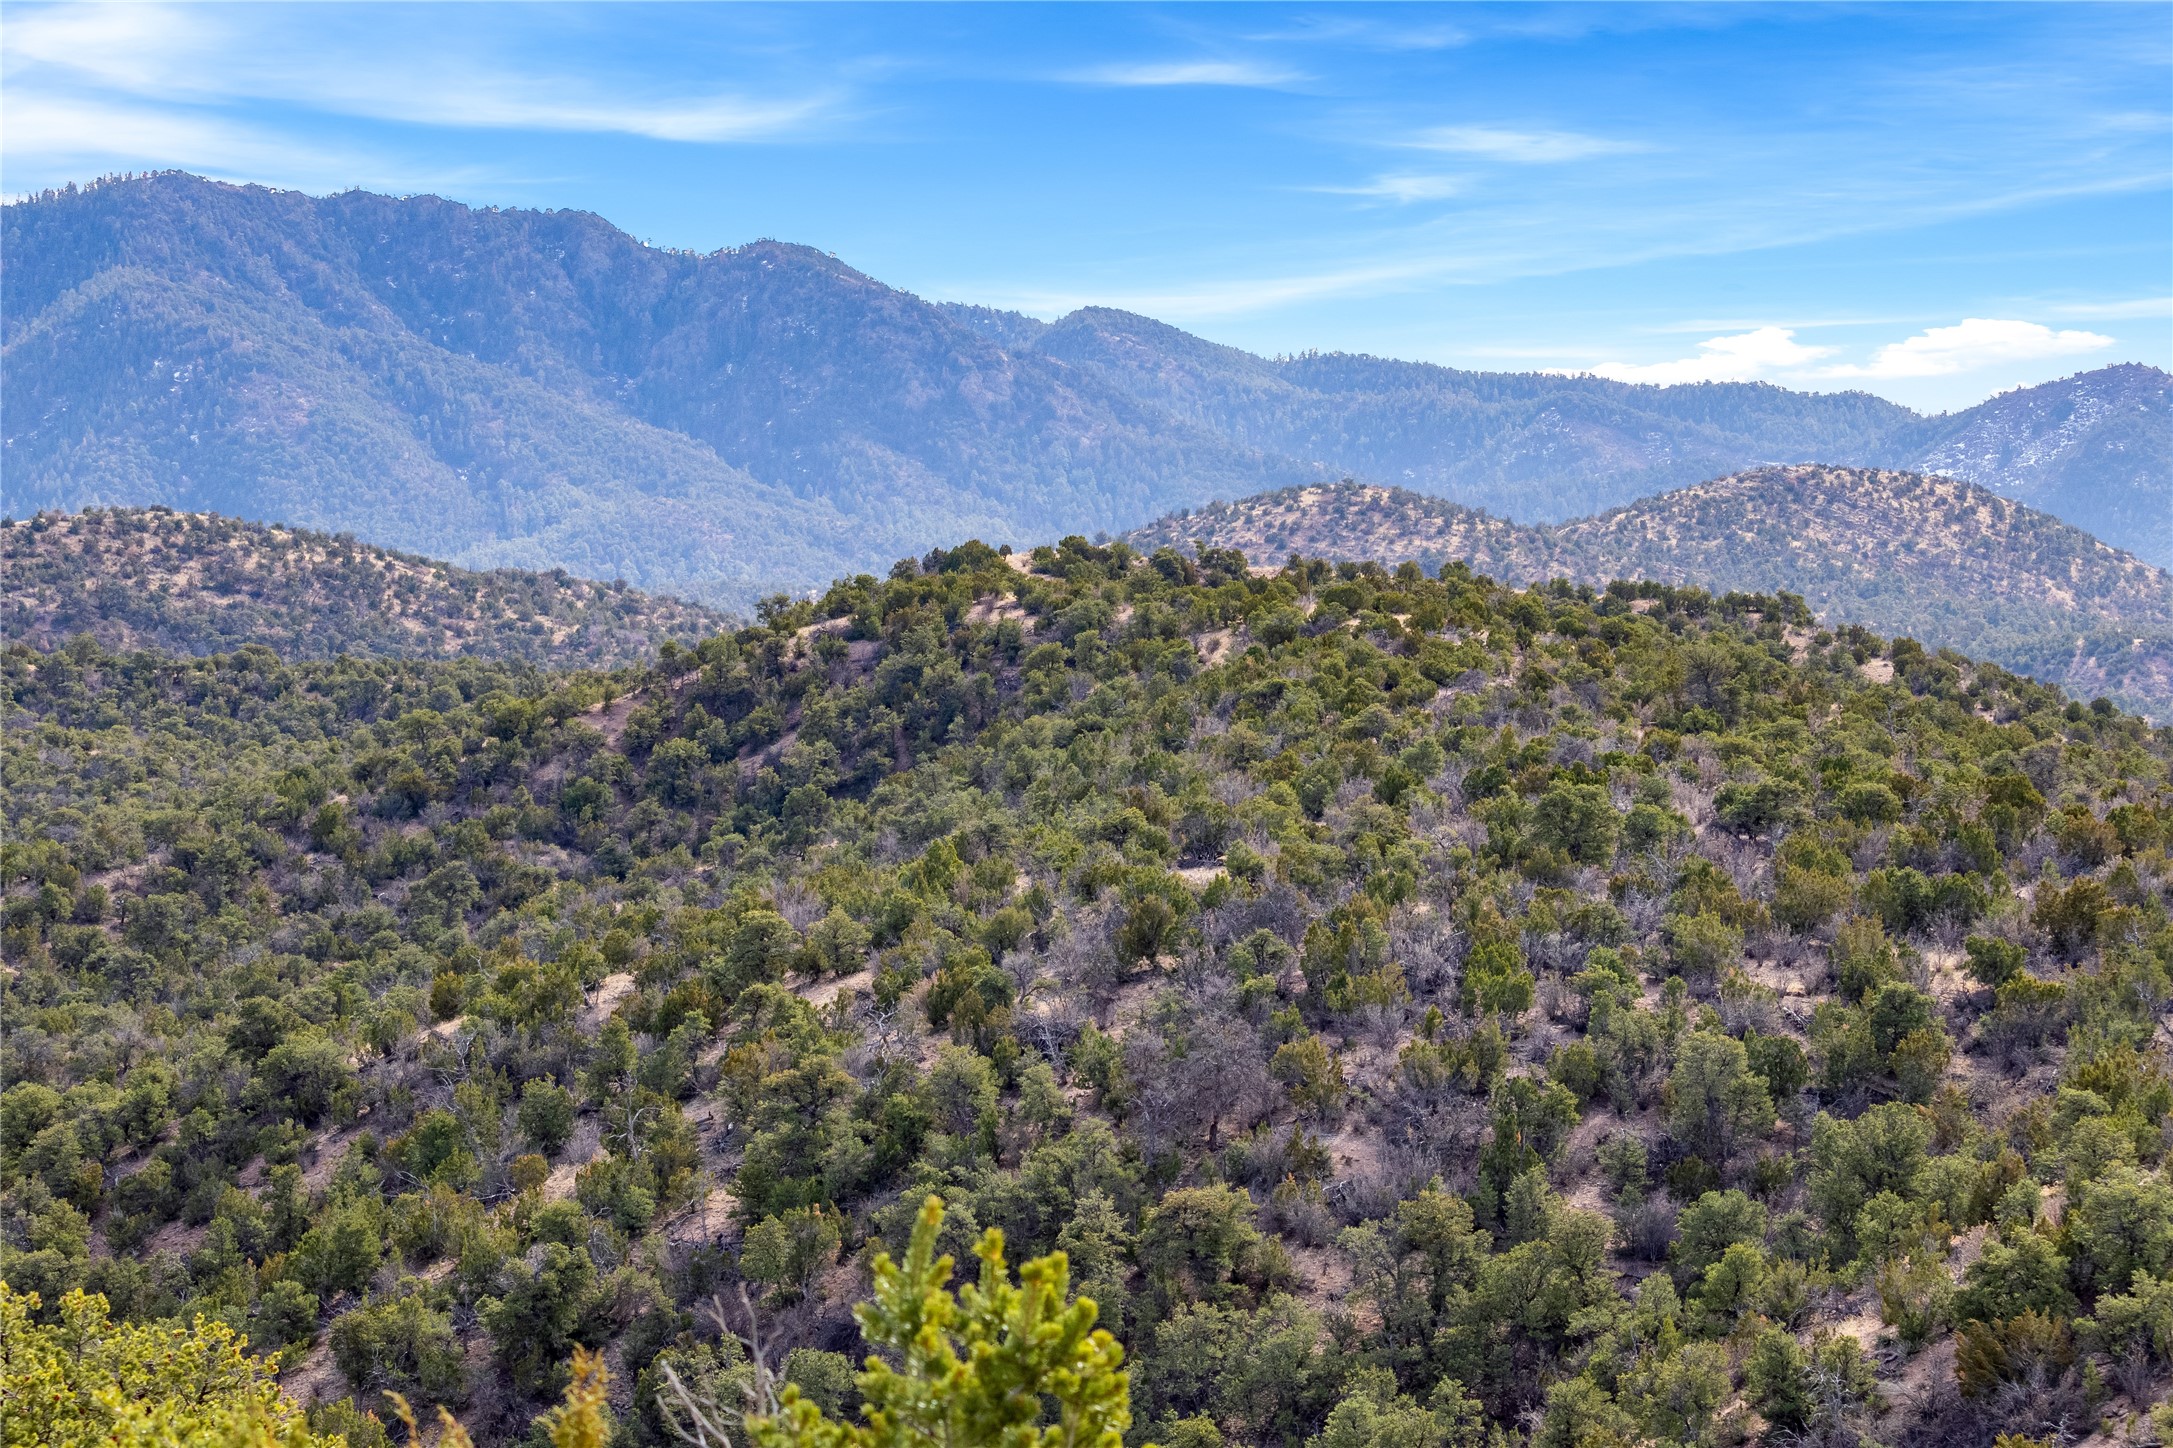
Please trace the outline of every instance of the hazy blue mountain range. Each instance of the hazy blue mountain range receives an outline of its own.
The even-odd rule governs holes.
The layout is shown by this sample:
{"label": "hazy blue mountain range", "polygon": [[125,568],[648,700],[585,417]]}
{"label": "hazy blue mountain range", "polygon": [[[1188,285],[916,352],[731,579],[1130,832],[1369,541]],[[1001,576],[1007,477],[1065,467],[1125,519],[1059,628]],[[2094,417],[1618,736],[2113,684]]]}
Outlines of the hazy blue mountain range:
{"label": "hazy blue mountain range", "polygon": [[1569,375],[1478,373],[1363,356],[1318,353],[1273,361],[1203,341],[1153,320],[1107,309],[1085,309],[1027,334],[1018,318],[972,308],[974,325],[1092,371],[1141,399],[1263,450],[1323,461],[1341,474],[1443,497],[1527,523],[1560,521],[1763,462],[1813,461],[1944,474],[1980,484],[2111,540],[2162,566],[2173,565],[2173,379],[2154,368],[2129,363],[1998,396],[1961,413],[1928,418],[1866,393],[1804,394],[1764,384],[1703,384],[1658,388]]}
{"label": "hazy blue mountain range", "polygon": [[1443,496],[1525,522],[1557,521],[1762,461],[1813,459],[1900,461],[1901,435],[1922,420],[1904,408],[1867,394],[1809,395],[1763,385],[1637,386],[1588,377],[1478,373],[1363,356],[1320,353],[1273,361],[1201,340],[1150,319],[1107,309],[1085,309],[1046,328],[1033,345],[1172,413],[1268,451],[1321,460],[1343,475]]}
{"label": "hazy blue mountain range", "polygon": [[473,566],[556,567],[731,605],[776,588],[801,589],[969,534],[1024,544],[1071,532],[1121,531],[1178,507],[1352,475],[1480,505],[1521,521],[1555,521],[1761,462],[1936,463],[2120,540],[2153,561],[2171,561],[2167,377],[2147,367],[2110,369],[1933,420],[1864,394],[1812,396],[1756,384],[1645,388],[1587,378],[1477,373],[1339,354],[1264,360],[1125,313],[1092,308],[1050,324],[1010,312],[922,302],[813,249],[765,241],[704,256],[646,247],[590,213],[506,211],[351,192],[323,199],[166,173],[43,195],[5,208],[1,278],[8,508],[152,503],[331,530]]}
{"label": "hazy blue mountain range", "polygon": [[11,508],[146,502],[333,529],[473,565],[555,566],[732,603],[777,586],[805,587],[967,533],[1019,538],[1132,525],[1176,504],[1319,476],[1321,469],[1266,457],[1179,422],[1052,359],[1008,352],[928,305],[809,249],[765,242],[704,257],[646,248],[590,214],[492,211],[354,192],[322,199],[167,174],[21,203],[5,209],[5,383]]}

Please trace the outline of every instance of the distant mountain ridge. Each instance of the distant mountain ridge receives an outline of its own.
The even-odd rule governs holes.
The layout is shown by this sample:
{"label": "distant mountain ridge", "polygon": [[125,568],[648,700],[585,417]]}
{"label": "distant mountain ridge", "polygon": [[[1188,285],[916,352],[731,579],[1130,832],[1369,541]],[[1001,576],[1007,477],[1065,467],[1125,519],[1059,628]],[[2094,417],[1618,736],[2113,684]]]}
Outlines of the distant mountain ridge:
{"label": "distant mountain ridge", "polygon": [[1321,460],[1343,475],[1402,486],[1528,522],[1558,521],[1755,463],[1814,459],[1897,463],[1908,446],[1903,436],[1923,421],[1905,408],[1864,393],[1800,394],[1763,384],[1706,384],[1655,389],[1591,377],[1479,373],[1349,354],[1310,354],[1274,361],[1200,340],[1159,322],[1110,309],[1088,308],[1050,325],[1032,345],[1167,411],[1266,451]]}
{"label": "distant mountain ridge", "polygon": [[1950,647],[2056,683],[2083,697],[2102,694],[2159,720],[2173,720],[2173,576],[2055,519],[1965,481],[1884,470],[1790,465],[1731,475],[1556,526],[1527,526],[1405,490],[1357,484],[1287,490],[1167,518],[1125,536],[1135,547],[1233,547],[1257,561],[1278,562],[1293,553],[1344,560],[1417,561],[1431,570],[1459,558],[1480,572],[1521,584],[1562,577],[1599,586],[1619,577],[1694,584],[1712,591],[1787,591],[1803,595],[1820,617]]}
{"label": "distant mountain ridge", "polygon": [[1980,484],[2122,545],[2161,566],[2173,566],[2173,378],[2151,366],[2123,364],[2004,394],[1959,413],[1928,418],[1866,393],[1805,394],[1762,383],[1713,383],[1650,387],[1585,376],[1480,373],[1350,354],[1308,354],[1274,361],[1206,342],[1148,318],[1089,307],[1031,333],[981,308],[975,325],[1096,372],[1134,395],[1263,449],[1324,461],[1344,475],[1413,489],[1526,522],[1556,522],[1755,464],[1820,461],[1941,474]]}
{"label": "distant mountain ridge", "polygon": [[430,198],[396,200],[355,192],[323,199],[164,175],[8,206],[5,225],[6,392],[11,505],[24,508],[148,502],[330,528],[476,565],[554,566],[731,601],[880,564],[959,532],[1036,535],[1056,521],[1090,529],[1127,525],[1177,502],[1321,473],[1232,449],[1043,359],[1013,356],[915,300],[809,249],[766,242],[702,258],[650,249],[586,214],[479,211]]}
{"label": "distant mountain ridge", "polygon": [[1934,420],[1864,394],[1814,396],[1743,383],[1654,389],[1588,378],[1476,373],[1341,354],[1265,360],[1126,313],[1092,307],[1053,323],[986,308],[926,303],[808,248],[767,241],[701,256],[643,246],[593,214],[475,209],[431,197],[309,196],[164,173],[10,203],[0,221],[0,338],[9,506],[16,510],[152,503],[332,530],[474,566],[554,567],[732,605],[867,569],[967,533],[1017,544],[1071,532],[1121,531],[1174,508],[1349,475],[1456,498],[1526,521],[1562,520],[1754,463],[1813,460],[1901,466],[1936,448],[1947,466],[2002,490],[2028,489],[2072,522],[2112,528],[2144,556],[2169,562],[2173,445],[2164,373],[2115,368]]}

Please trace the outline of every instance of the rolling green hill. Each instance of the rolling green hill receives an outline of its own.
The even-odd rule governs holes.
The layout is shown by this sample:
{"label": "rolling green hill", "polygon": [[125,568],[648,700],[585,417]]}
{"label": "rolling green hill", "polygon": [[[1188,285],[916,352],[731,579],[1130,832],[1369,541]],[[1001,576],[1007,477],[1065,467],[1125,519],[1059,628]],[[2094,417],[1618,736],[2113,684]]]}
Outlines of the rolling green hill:
{"label": "rolling green hill", "polygon": [[1656,578],[1715,590],[1786,591],[1803,596],[1822,619],[1877,628],[1993,660],[2088,696],[2103,693],[2156,718],[2173,717],[2173,577],[2058,521],[1969,483],[1888,471],[1801,466],[1762,470],[1713,480],[1555,527],[1527,527],[1411,492],[1351,484],[1280,492],[1171,517],[1126,536],[1137,546],[1230,547],[1273,559],[1293,552],[1338,558],[1414,559],[1433,571],[1452,559],[1523,583],[1561,577],[1599,586],[1615,578]]}
{"label": "rolling green hill", "polygon": [[[1014,1299],[984,1265],[968,1309],[1040,1321],[957,1344],[999,1389],[1071,1361],[1086,1324],[1049,1321],[1072,1293],[1125,1351],[1096,1350],[1096,1419],[1147,1443],[1295,1448],[1760,1442],[2003,1444],[2162,1430],[2173,1225],[2165,1013],[2173,1001],[2173,733],[1972,660],[1815,622],[1799,600],[1639,583],[1512,590],[1466,570],[1156,553],[1072,541],[1008,558],[969,542],[611,676],[475,658],[435,660],[1,650],[0,855],[0,1314],[10,1326],[10,1424],[49,1422],[63,1376],[145,1343],[130,1392],[170,1391],[196,1423],[250,1378],[197,1371],[183,1341],[243,1334],[317,1433],[375,1446],[394,1399],[459,1415],[482,1448],[532,1442],[580,1350],[589,1411],[556,1442],[668,1448],[680,1389],[714,1415],[768,1408],[740,1331],[816,1411],[847,1421],[890,1380],[853,1369],[883,1344],[916,1376],[935,1354],[929,1256],[1066,1254]],[[932,1194],[946,1209],[902,1291],[877,1254],[904,1249]],[[1064,1435],[1037,1393],[1020,1392],[1003,1418]]]}
{"label": "rolling green hill", "polygon": [[268,647],[285,660],[324,659],[343,654],[385,658],[475,658],[609,668],[645,662],[667,638],[687,643],[728,626],[728,617],[703,607],[556,573],[475,572],[329,535],[154,508],[94,510],[75,515],[43,514],[0,527],[0,632],[45,651],[86,633],[110,651],[145,649],[185,656],[230,652],[248,643]]}

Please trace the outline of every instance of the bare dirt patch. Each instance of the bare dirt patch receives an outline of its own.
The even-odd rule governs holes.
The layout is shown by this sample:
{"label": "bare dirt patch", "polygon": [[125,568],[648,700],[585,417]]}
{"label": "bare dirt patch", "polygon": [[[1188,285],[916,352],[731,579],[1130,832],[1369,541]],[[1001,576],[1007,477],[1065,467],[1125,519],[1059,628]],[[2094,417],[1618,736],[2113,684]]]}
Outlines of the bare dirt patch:
{"label": "bare dirt patch", "polygon": [[1132,1026],[1144,1018],[1166,980],[1159,970],[1151,970],[1136,975],[1120,984],[1111,998],[1107,1012],[1108,1030],[1120,1037]]}
{"label": "bare dirt patch", "polygon": [[349,1148],[360,1136],[364,1128],[358,1125],[332,1133],[315,1143],[315,1155],[303,1170],[302,1183],[305,1189],[312,1194],[326,1190]]}
{"label": "bare dirt patch", "polygon": [[596,1034],[621,1004],[636,988],[634,975],[627,972],[618,972],[606,976],[599,984],[590,1003],[583,1011],[579,1019],[579,1028],[586,1034]]}
{"label": "bare dirt patch", "polygon": [[1378,1132],[1362,1122],[1346,1125],[1322,1138],[1322,1145],[1329,1152],[1335,1174],[1338,1178],[1353,1178],[1373,1173],[1380,1169],[1386,1160]]}
{"label": "bare dirt patch", "polygon": [[811,1005],[819,1008],[827,1006],[842,996],[849,996],[872,987],[874,973],[871,966],[847,975],[822,979],[795,988],[794,993]]}
{"label": "bare dirt patch", "polygon": [[587,1162],[577,1163],[568,1161],[560,1163],[552,1168],[541,1189],[543,1199],[548,1202],[570,1199],[575,1192],[579,1169]]}
{"label": "bare dirt patch", "polygon": [[1286,1244],[1293,1269],[1299,1284],[1298,1297],[1316,1310],[1323,1311],[1347,1310],[1354,1279],[1352,1264],[1344,1254],[1330,1249]]}
{"label": "bare dirt patch", "polygon": [[317,1342],[295,1365],[278,1374],[279,1387],[287,1396],[305,1407],[311,1407],[346,1395],[346,1383],[333,1361],[328,1338]]}
{"label": "bare dirt patch", "polygon": [[138,1256],[148,1258],[163,1252],[184,1257],[199,1248],[209,1233],[209,1223],[193,1225],[177,1220],[164,1224],[139,1249]]}
{"label": "bare dirt patch", "polygon": [[964,617],[965,623],[982,625],[1011,620],[1023,621],[1028,616],[1025,608],[1014,598],[1007,596],[998,597],[994,596],[979,600],[969,608]]}
{"label": "bare dirt patch", "polygon": [[608,746],[616,748],[623,737],[631,715],[641,702],[637,694],[629,694],[607,704],[599,703],[585,712],[582,718],[602,735]]}
{"label": "bare dirt patch", "polygon": [[737,1203],[736,1198],[726,1189],[720,1187],[710,1190],[701,1201],[690,1206],[666,1222],[665,1233],[667,1240],[678,1246],[692,1246],[718,1241],[729,1232]]}

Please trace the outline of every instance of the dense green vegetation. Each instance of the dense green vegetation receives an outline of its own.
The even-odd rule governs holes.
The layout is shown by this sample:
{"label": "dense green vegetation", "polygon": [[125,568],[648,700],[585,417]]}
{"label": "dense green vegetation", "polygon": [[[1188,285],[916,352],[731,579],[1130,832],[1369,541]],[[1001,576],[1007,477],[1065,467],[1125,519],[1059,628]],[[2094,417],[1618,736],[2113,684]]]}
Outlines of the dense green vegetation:
{"label": "dense green vegetation", "polygon": [[190,1327],[113,1322],[102,1299],[72,1291],[47,1314],[38,1295],[18,1296],[0,1281],[0,1441],[13,1448],[336,1448],[336,1440],[310,1433],[292,1404],[277,1389],[269,1363],[245,1351],[225,1322],[200,1322]]}
{"label": "dense green vegetation", "polygon": [[[1013,559],[972,543],[759,610],[759,623],[610,676],[473,660],[288,662],[259,647],[207,659],[14,646],[0,657],[7,697],[1,1278],[47,1305],[95,1289],[123,1323],[203,1316],[278,1357],[315,1430],[366,1438],[389,1393],[456,1411],[483,1444],[526,1440],[579,1348],[606,1351],[624,1443],[670,1442],[681,1397],[724,1406],[780,1386],[835,1422],[926,1392],[850,1366],[884,1342],[928,1368],[961,1351],[882,1316],[993,1226],[1021,1259],[1063,1250],[1071,1285],[1128,1351],[1131,1442],[1331,1448],[1787,1441],[1975,1444],[2141,1431],[2173,1354],[2173,1223],[2165,1014],[2173,995],[2173,734],[1960,656],[1814,624],[1801,600],[1638,584],[1510,590],[1469,573],[1306,561],[1258,575],[1234,552],[1140,554],[1075,539]],[[957,1322],[1039,1322],[1033,1341],[1086,1348],[1045,1263],[1016,1297],[993,1267]],[[1023,1403],[991,1393],[956,1441],[1024,1441]],[[904,1252],[932,1192],[949,1211],[856,1318],[877,1251]],[[804,1413],[755,1441],[846,1442]]]}
{"label": "dense green vegetation", "polygon": [[728,625],[727,617],[699,606],[555,573],[498,570],[482,574],[361,544],[352,538],[153,509],[93,509],[77,515],[44,514],[0,526],[0,634],[45,649],[87,632],[109,650],[149,649],[187,655],[219,654],[253,642],[291,659],[324,659],[343,653],[384,657],[473,657],[607,667],[647,661],[666,638],[688,643]]}
{"label": "dense green vegetation", "polygon": [[1526,526],[1406,490],[1356,485],[1286,490],[1168,517],[1125,536],[1136,547],[1238,548],[1255,556],[1321,555],[1339,559],[1413,560],[1430,571],[1456,559],[1509,581],[1529,583],[1561,577],[1602,587],[1615,578],[1648,578],[1712,589],[1799,593],[1825,623],[1875,626],[1963,652],[2162,720],[2173,719],[2173,577],[2055,519],[1964,482],[1874,470],[1795,465],[1715,479],[1552,528]]}
{"label": "dense green vegetation", "polygon": [[1784,459],[1956,470],[2168,564],[2173,417],[2162,372],[2113,368],[1932,419],[1863,393],[1813,395],[1762,385],[1637,386],[1588,377],[1475,373],[1360,356],[1252,357],[1131,314],[1090,307],[1051,325],[1018,314],[926,304],[811,248],[764,241],[703,255],[646,247],[592,214],[468,208],[433,197],[306,196],[163,173],[15,201],[0,212],[0,318],[11,500],[18,509],[157,504],[336,531],[473,567],[557,568],[738,608],[774,589],[800,590],[970,532],[1015,542],[1136,526],[1170,509],[1346,475],[1412,487],[1530,522],[1568,518],[1749,466]]}

